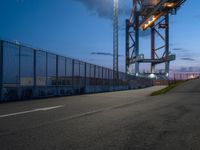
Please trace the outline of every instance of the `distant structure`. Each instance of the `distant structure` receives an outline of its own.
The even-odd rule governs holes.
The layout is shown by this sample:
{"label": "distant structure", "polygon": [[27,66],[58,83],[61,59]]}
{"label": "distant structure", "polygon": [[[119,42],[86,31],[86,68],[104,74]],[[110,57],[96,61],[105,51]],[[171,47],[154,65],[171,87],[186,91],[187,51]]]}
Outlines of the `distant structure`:
{"label": "distant structure", "polygon": [[[133,0],[133,6],[130,18],[126,20],[126,71],[128,74],[132,74],[131,67],[134,66],[134,74],[137,76],[147,76],[151,78],[161,77],[162,78],[168,78],[169,74],[170,61],[175,60],[175,55],[170,54],[169,47],[169,14],[175,15],[177,11],[186,0]],[[140,54],[140,44],[139,39],[140,33],[148,29],[150,29],[151,35],[150,33],[151,45],[150,51],[151,53],[151,58],[144,58],[144,54]],[[151,66],[150,73],[146,74],[140,72],[140,63],[150,63]],[[156,73],[156,64],[165,64],[164,72]],[[164,44],[160,46],[156,45],[156,40],[163,41]]]}
{"label": "distant structure", "polygon": [[118,0],[114,0],[114,8],[113,23],[113,71],[114,79],[117,79],[118,77]]}

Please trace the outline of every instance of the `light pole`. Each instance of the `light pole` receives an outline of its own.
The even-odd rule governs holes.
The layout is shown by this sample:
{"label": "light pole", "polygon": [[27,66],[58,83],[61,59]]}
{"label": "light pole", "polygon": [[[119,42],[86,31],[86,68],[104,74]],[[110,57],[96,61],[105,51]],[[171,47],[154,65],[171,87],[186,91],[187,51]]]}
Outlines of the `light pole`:
{"label": "light pole", "polygon": [[114,79],[117,79],[118,77],[118,0],[114,0],[114,7],[113,22],[113,73]]}

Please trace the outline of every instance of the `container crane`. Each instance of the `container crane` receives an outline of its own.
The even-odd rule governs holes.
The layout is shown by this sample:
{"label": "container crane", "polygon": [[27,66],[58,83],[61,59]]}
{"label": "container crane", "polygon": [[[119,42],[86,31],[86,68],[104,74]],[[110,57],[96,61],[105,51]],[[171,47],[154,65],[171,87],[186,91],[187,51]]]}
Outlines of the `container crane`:
{"label": "container crane", "polygon": [[[177,11],[182,5],[186,0],[133,0],[132,12],[130,18],[126,20],[126,73],[131,74],[130,69],[133,64],[135,66],[134,73],[136,76],[141,75],[145,75],[139,72],[140,63],[150,63],[151,65],[150,74],[145,74],[149,76],[148,77],[152,78],[156,77],[155,65],[160,64],[165,64],[164,73],[159,73],[158,75],[168,79],[169,74],[169,70],[170,62],[176,59],[175,55],[170,54],[169,47],[169,14],[175,15]],[[151,59],[145,58],[143,54],[140,54],[139,47],[139,30],[144,31],[148,29],[150,29],[151,33],[150,37],[151,41]],[[164,44],[158,47],[156,44],[156,38],[160,38]]]}

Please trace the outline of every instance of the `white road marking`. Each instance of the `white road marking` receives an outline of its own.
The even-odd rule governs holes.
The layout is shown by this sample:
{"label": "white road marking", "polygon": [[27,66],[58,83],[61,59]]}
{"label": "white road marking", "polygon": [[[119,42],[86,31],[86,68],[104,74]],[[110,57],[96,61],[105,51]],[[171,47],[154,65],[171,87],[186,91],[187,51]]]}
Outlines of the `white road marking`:
{"label": "white road marking", "polygon": [[10,117],[13,116],[25,114],[39,111],[46,111],[59,108],[64,107],[64,105],[61,105],[57,106],[50,107],[40,108],[34,109],[32,110],[19,112],[13,113],[8,114],[0,115],[0,118]]}
{"label": "white road marking", "polygon": [[74,119],[79,118],[86,116],[92,115],[97,113],[109,111],[113,109],[116,109],[122,107],[128,106],[142,102],[140,101],[142,100],[137,100],[139,101],[130,102],[122,104],[115,105],[110,107],[99,109],[92,111],[91,111],[84,113],[79,114],[66,117],[53,121],[54,122],[56,122],[61,121]]}

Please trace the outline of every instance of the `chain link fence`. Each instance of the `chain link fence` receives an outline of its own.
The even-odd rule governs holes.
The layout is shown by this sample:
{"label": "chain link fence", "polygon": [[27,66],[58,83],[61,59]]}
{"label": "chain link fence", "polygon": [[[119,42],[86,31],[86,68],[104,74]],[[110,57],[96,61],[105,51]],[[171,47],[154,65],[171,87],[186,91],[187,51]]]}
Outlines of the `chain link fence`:
{"label": "chain link fence", "polygon": [[179,80],[189,80],[193,79],[200,78],[200,73],[198,72],[175,72],[173,75],[173,79],[174,81]]}
{"label": "chain link fence", "polygon": [[118,79],[113,79],[113,70],[107,68],[66,57],[61,56],[44,51],[28,47],[18,44],[6,41],[0,41],[0,62],[1,60],[0,67],[0,101],[6,101],[39,98],[45,97],[60,96],[88,93],[103,92],[108,91],[125,90],[144,87],[153,85],[151,79],[141,78],[137,78],[133,76],[128,75],[122,72],[118,72]]}

